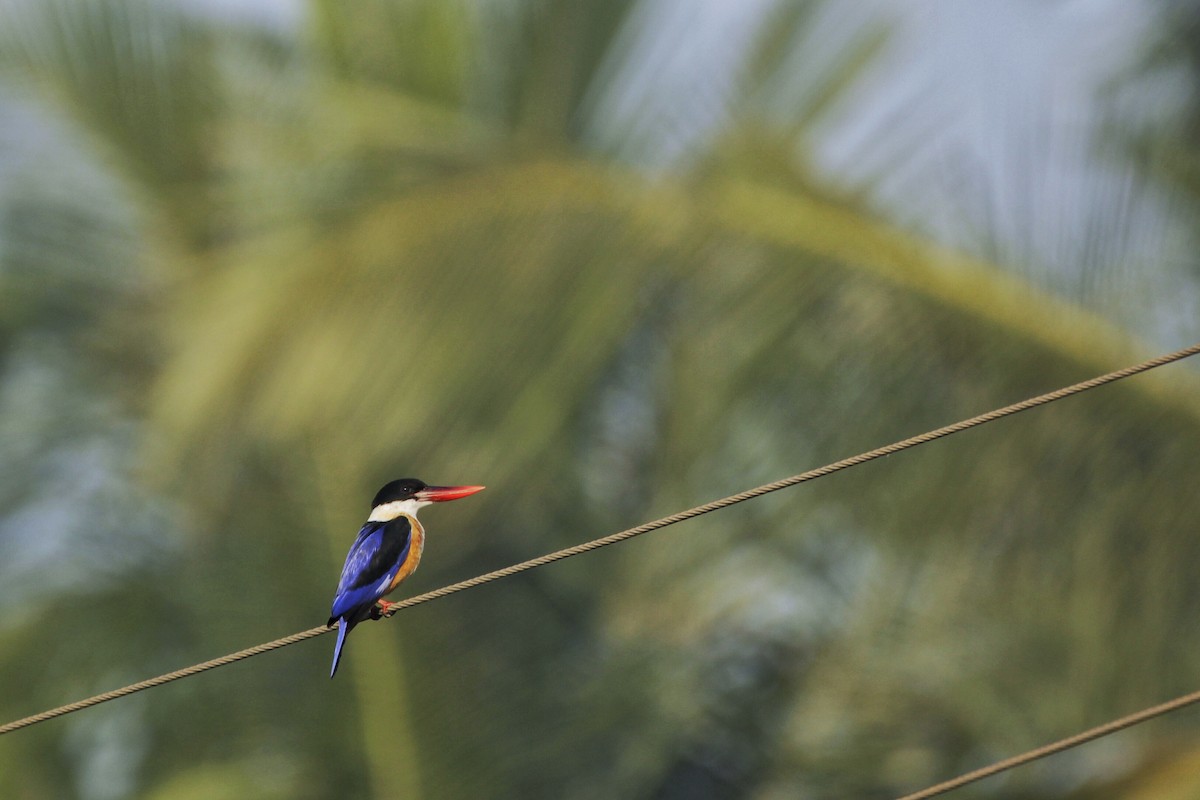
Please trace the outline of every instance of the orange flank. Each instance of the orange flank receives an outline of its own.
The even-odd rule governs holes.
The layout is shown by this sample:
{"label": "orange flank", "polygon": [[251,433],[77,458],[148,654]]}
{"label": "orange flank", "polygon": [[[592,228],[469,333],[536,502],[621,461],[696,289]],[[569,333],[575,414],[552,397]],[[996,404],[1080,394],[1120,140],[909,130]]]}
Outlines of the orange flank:
{"label": "orange flank", "polygon": [[411,537],[408,552],[397,572],[384,594],[390,594],[405,579],[417,569],[422,555],[425,541],[425,533],[423,527],[415,516],[405,515],[409,520],[411,527]]}

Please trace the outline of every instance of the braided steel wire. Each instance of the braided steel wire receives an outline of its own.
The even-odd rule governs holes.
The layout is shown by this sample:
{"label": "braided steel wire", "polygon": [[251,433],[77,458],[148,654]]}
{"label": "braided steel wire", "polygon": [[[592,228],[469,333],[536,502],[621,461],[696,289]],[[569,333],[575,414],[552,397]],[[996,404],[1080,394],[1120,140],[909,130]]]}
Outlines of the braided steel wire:
{"label": "braided steel wire", "polygon": [[[388,605],[387,617],[399,611],[558,561],[618,543],[655,530],[902,451],[1151,370],[1200,353],[1200,342],[1189,347],[927,432],[811,470],[685,510],[645,524],[503,568]],[[0,726],[0,735],[242,660],[325,634],[337,628],[320,626],[285,637],[20,719]],[[1094,735],[1080,734],[1082,738],[1073,743],[1048,745],[1041,755],[1016,757],[1010,766],[998,770],[995,765],[942,785],[948,787],[928,795],[937,787],[901,799],[908,800],[931,797],[965,784],[1112,732],[1096,728]],[[1199,700],[1198,693],[1188,702],[1173,701],[1155,708],[1164,709],[1156,713],[1140,712],[1128,718],[1132,720],[1114,731]]]}

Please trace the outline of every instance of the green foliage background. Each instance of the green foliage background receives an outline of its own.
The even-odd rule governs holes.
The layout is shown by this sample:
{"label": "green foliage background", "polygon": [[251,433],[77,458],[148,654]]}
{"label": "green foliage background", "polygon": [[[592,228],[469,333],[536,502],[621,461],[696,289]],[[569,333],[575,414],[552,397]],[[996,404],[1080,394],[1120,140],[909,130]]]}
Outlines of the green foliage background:
{"label": "green foliage background", "polygon": [[[863,79],[889,36],[871,20],[782,113],[779,86],[822,4],[780,2],[739,68],[727,123],[677,164],[647,169],[635,125],[616,143],[593,136],[598,94],[618,75],[641,4],[626,2],[314,1],[297,36],[213,22],[146,0],[0,4],[0,63],[15,129],[38,131],[0,193],[0,552],[5,553],[0,708],[8,719],[322,622],[343,555],[378,484],[401,475],[490,486],[478,499],[427,512],[431,538],[421,572],[404,586],[413,594],[795,472],[1129,363],[1152,351],[1081,294],[1051,290],[986,248],[967,254],[895,225],[865,198],[820,176],[803,153],[811,129]],[[1190,367],[1175,367],[617,547],[432,604],[356,632],[339,680],[327,680],[328,646],[302,645],[0,739],[0,796],[22,798],[622,797],[673,798],[890,797],[1197,687],[1196,522],[1200,383]],[[962,797],[1188,797],[1198,790],[1195,719],[1185,714],[962,792]],[[1188,143],[1165,135],[1127,148],[1146,178]]]}

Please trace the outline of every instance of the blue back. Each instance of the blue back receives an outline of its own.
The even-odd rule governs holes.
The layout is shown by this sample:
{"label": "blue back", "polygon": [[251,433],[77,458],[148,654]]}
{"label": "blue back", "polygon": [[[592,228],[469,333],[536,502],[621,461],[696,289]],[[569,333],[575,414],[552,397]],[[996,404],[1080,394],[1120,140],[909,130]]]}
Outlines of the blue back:
{"label": "blue back", "polygon": [[412,528],[407,517],[402,516],[387,522],[367,522],[361,529],[347,556],[332,606],[331,618],[358,617],[385,594],[410,551]]}

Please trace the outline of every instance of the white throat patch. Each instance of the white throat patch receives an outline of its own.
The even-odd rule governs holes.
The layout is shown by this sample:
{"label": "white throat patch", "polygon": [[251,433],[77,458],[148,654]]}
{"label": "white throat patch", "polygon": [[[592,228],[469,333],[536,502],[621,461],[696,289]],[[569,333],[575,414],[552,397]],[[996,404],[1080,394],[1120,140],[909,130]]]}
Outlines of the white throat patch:
{"label": "white throat patch", "polygon": [[416,519],[418,509],[430,504],[430,500],[419,500],[415,498],[408,499],[381,504],[373,509],[368,519],[371,522],[385,522],[390,521],[404,514]]}

